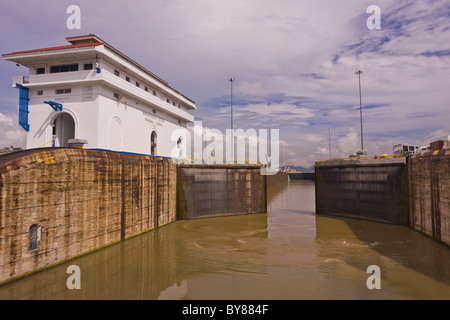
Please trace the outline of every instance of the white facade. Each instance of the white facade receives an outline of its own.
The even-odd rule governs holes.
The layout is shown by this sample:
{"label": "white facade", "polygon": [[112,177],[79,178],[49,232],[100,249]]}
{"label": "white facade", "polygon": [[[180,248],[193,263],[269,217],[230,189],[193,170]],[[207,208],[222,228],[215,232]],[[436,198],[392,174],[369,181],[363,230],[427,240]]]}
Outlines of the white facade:
{"label": "white facade", "polygon": [[[94,35],[66,38],[71,44],[66,46],[17,52],[3,55],[3,59],[29,67],[29,77],[14,77],[13,86],[22,85],[29,89],[27,149],[53,146],[67,146],[69,138],[88,140],[84,148],[95,148],[163,156],[171,156],[172,152],[177,146],[177,138],[171,135],[177,129],[186,127],[187,123],[193,122],[194,118],[188,111],[197,109],[194,102],[172,88],[164,81]],[[62,110],[55,110],[48,102],[62,104]]]}
{"label": "white facade", "polygon": [[420,146],[416,145],[400,144],[396,144],[398,145],[393,146],[393,154],[396,155],[400,155],[406,153],[412,154],[416,154],[420,153]]}

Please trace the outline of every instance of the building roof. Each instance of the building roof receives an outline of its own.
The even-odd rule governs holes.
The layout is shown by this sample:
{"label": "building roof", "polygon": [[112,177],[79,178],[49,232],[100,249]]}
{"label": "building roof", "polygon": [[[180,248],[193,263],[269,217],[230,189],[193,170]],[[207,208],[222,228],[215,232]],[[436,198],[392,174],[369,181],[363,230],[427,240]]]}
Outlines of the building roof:
{"label": "building roof", "polygon": [[74,45],[83,44],[87,42],[97,42],[106,46],[114,52],[122,57],[153,77],[154,78],[168,86],[169,84],[164,80],[147,69],[118,50],[111,45],[94,34],[90,34],[88,35],[74,36],[70,37],[66,37],[66,40]]}
{"label": "building roof", "polygon": [[104,45],[119,55],[123,58],[135,65],[150,75],[166,85],[169,85],[166,81],[159,77],[154,74],[121,52],[110,45],[105,41],[93,34],[88,35],[74,36],[70,37],[66,37],[66,40],[72,44],[68,45],[37,49],[27,50],[14,52],[7,54],[3,54],[3,57],[11,55],[32,53],[39,52],[44,52],[61,50],[78,48],[83,47],[95,46]]}
{"label": "building roof", "polygon": [[14,52],[7,54],[3,54],[3,56],[13,55],[18,54],[24,54],[28,53],[41,52],[52,51],[69,49],[83,47],[96,46],[104,44],[102,43],[95,42],[92,42],[88,43],[74,44],[70,45],[60,46],[46,48],[27,50]]}
{"label": "building roof", "polygon": [[88,40],[92,42],[107,43],[101,39],[94,34],[87,34],[89,35],[74,36],[70,37],[66,37],[66,40],[71,43],[74,44],[83,42]]}

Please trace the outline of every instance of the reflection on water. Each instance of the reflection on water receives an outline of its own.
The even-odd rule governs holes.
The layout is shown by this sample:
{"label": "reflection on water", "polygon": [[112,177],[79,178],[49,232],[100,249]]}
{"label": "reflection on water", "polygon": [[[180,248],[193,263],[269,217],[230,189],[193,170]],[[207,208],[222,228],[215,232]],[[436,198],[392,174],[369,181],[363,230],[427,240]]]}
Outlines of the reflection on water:
{"label": "reflection on water", "polygon": [[[158,229],[0,287],[0,299],[450,299],[450,248],[406,227],[319,215],[315,216],[314,182],[306,181],[289,182],[281,177],[272,177],[269,181],[268,196],[268,214],[261,214],[182,221]],[[81,268],[81,290],[68,290],[66,286],[66,268],[73,263]],[[381,269],[381,290],[369,290],[366,286],[367,275],[366,270],[369,265],[378,265]]]}

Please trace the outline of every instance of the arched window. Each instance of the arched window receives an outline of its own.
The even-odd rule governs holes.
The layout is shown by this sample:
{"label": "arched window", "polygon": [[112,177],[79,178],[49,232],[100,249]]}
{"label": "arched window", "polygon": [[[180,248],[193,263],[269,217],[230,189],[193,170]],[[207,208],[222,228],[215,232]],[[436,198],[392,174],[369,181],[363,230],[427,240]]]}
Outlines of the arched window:
{"label": "arched window", "polygon": [[38,243],[40,240],[40,229],[39,225],[35,224],[33,224],[29,229],[29,245],[28,250],[33,250],[38,248]]}

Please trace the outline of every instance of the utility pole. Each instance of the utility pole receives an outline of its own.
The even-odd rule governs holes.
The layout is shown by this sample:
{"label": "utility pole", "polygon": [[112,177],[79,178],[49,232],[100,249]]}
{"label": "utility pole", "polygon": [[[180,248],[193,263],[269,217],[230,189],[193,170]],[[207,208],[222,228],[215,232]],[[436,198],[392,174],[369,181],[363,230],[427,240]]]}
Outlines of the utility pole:
{"label": "utility pole", "polygon": [[236,80],[234,79],[236,78],[232,77],[230,78],[229,79],[229,80],[231,88],[231,99],[230,103],[231,109],[231,127],[232,131],[234,129],[233,124],[233,82]]}
{"label": "utility pole", "polygon": [[230,97],[231,115],[231,153],[233,164],[234,162],[234,134],[233,115],[233,82],[236,80],[234,79],[236,78],[232,77],[228,80],[230,83],[231,90]]}
{"label": "utility pole", "polygon": [[362,114],[362,105],[361,88],[361,82],[360,77],[363,72],[362,70],[356,69],[355,74],[358,75],[359,81],[359,87],[360,105],[360,116],[361,134],[361,151],[365,150],[364,149],[363,140],[363,131]]}

